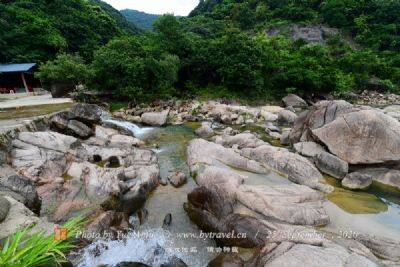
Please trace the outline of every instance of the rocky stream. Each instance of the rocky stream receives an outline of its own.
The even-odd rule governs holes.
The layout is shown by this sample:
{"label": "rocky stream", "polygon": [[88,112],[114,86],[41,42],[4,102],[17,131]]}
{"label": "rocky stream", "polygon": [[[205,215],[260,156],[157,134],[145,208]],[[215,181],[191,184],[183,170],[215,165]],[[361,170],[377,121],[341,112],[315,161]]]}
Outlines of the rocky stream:
{"label": "rocky stream", "polygon": [[281,106],[268,105],[252,107],[214,101],[171,101],[121,110],[111,113],[93,104],[76,104],[69,109],[37,117],[16,126],[4,128],[0,134],[0,241],[5,239],[22,227],[34,226],[33,231],[45,230],[51,235],[55,226],[83,213],[88,220],[78,239],[79,247],[68,255],[70,265],[79,266],[339,266],[400,266],[400,104],[377,107],[352,104],[343,100],[320,101],[311,105],[296,95],[288,95]]}

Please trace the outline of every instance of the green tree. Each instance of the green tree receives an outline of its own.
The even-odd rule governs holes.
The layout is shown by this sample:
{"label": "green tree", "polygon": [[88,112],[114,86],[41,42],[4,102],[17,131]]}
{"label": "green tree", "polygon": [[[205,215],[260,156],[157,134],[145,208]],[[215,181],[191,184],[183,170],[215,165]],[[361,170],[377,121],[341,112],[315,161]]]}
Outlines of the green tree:
{"label": "green tree", "polygon": [[123,37],[114,39],[104,46],[99,49],[95,54],[94,59],[90,67],[91,71],[91,86],[98,90],[104,90],[113,92],[115,96],[125,99],[146,100],[156,99],[164,96],[173,93],[173,85],[177,78],[177,74],[179,67],[179,58],[173,55],[166,53],[159,53],[149,46],[144,46],[139,38],[135,37]]}
{"label": "green tree", "polygon": [[62,83],[71,83],[77,85],[86,81],[88,77],[88,70],[85,64],[83,59],[77,55],[65,54],[59,54],[55,60],[49,61],[43,64],[39,67],[39,71],[34,75],[42,81],[47,84]]}

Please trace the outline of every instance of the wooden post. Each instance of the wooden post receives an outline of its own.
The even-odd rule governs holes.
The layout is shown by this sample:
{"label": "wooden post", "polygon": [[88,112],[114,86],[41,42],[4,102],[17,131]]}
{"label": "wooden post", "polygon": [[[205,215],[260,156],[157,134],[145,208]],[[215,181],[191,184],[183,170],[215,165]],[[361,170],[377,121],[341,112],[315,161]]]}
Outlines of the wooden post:
{"label": "wooden post", "polygon": [[21,76],[26,92],[29,93],[29,91],[25,78],[24,74],[22,71]]}

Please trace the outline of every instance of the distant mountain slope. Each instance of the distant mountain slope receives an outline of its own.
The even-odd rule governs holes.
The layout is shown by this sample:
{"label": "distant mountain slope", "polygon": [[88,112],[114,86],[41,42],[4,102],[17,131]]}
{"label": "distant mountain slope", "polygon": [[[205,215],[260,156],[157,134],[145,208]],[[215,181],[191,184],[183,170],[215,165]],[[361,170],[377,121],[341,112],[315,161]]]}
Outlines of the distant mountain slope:
{"label": "distant mountain slope", "polygon": [[146,30],[151,30],[154,22],[161,15],[150,14],[143,12],[135,10],[127,9],[119,11],[125,16],[125,17],[128,21],[134,24],[141,29]]}
{"label": "distant mountain slope", "polygon": [[65,52],[70,53],[78,53],[86,60],[90,60],[98,46],[105,44],[114,37],[129,33],[140,33],[139,29],[129,22],[116,10],[109,5],[98,0],[15,0],[13,1],[0,1],[0,62],[38,62],[53,59],[56,54]]}
{"label": "distant mountain slope", "polygon": [[136,34],[140,32],[140,30],[138,26],[133,22],[127,19],[122,13],[115,9],[110,5],[100,0],[90,0],[90,1],[99,5],[109,16],[115,20],[118,26],[127,32],[132,34]]}

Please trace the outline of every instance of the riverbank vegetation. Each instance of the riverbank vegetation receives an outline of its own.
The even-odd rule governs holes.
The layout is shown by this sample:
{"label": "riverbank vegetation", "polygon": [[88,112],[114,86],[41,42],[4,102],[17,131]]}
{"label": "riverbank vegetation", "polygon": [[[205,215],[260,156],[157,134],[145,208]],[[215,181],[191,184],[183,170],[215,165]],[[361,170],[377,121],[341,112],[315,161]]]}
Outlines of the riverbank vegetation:
{"label": "riverbank vegetation", "polygon": [[[296,1],[256,0],[235,1],[231,0],[203,0],[192,12],[189,17],[177,18],[171,15],[164,15],[155,22],[153,31],[134,35],[118,26],[117,20],[103,12],[95,35],[81,38],[75,34],[70,38],[64,38],[60,46],[49,48],[60,53],[57,60],[49,64],[60,64],[69,58],[61,53],[78,53],[73,57],[80,57],[85,64],[86,71],[82,71],[80,61],[76,65],[79,73],[88,73],[84,82],[89,89],[112,92],[116,99],[145,101],[175,96],[186,97],[200,96],[258,99],[276,98],[290,92],[306,95],[331,93],[337,95],[371,89],[393,92],[397,92],[400,84],[400,23],[398,15],[400,11],[400,0],[386,1],[319,0]],[[291,37],[290,30],[292,25],[315,27],[325,25],[338,30],[337,34],[326,34],[322,42],[309,42]],[[43,55],[49,49],[35,46],[36,54],[19,52],[26,60],[54,60],[55,54]],[[3,58],[19,58],[7,45]],[[42,67],[39,76],[45,80],[51,66]],[[56,1],[61,6],[73,3],[83,5],[80,0]],[[50,40],[62,40],[51,32],[46,35]],[[3,4],[0,10],[10,8]],[[103,28],[102,23],[110,20],[114,23],[105,23]],[[103,9],[98,5],[98,14]],[[68,24],[74,30],[75,24]],[[60,79],[64,76],[60,70]],[[62,32],[63,28],[54,31]]]}
{"label": "riverbank vegetation", "polygon": [[82,228],[83,222],[82,217],[78,216],[65,223],[60,229],[63,229],[68,235],[65,239],[63,238],[56,239],[54,234],[48,235],[43,232],[31,233],[32,229],[30,228],[23,229],[18,231],[8,238],[3,246],[0,246],[0,266],[9,267],[21,266],[25,267],[42,266],[61,266],[61,263],[67,262],[65,254],[75,247],[73,240]]}

